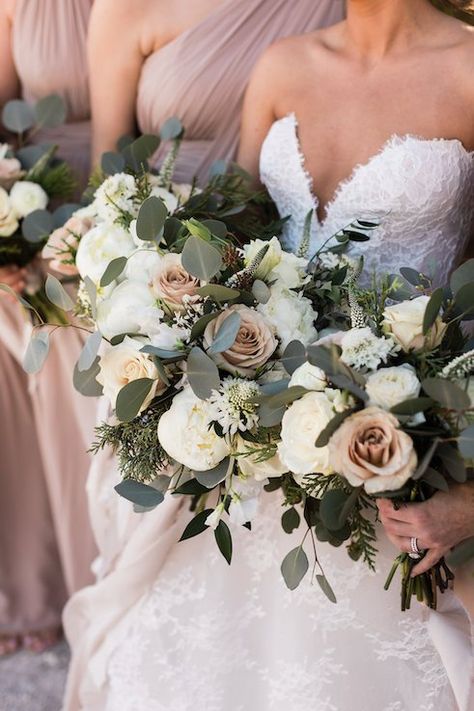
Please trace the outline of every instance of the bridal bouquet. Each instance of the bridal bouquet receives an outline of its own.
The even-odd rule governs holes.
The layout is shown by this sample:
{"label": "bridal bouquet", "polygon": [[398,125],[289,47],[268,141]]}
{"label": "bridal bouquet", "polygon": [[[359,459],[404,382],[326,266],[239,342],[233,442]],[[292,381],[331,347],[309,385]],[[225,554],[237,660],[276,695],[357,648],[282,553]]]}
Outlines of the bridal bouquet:
{"label": "bridal bouquet", "polygon": [[[451,484],[465,482],[474,463],[474,395],[472,387],[474,370],[474,352],[463,335],[460,321],[474,318],[474,259],[453,272],[449,286],[433,289],[430,279],[410,268],[402,269],[403,286],[399,278],[386,279],[369,290],[360,290],[353,284],[350,290],[352,328],[335,333],[306,348],[299,344],[302,365],[295,372],[296,382],[304,388],[284,411],[277,453],[293,474],[289,485],[282,480],[279,485],[290,490],[286,499],[303,502],[309,533],[322,541],[337,545],[347,541],[349,554],[354,560],[362,557],[373,568],[376,551],[376,537],[372,514],[377,497],[391,498],[396,506],[407,502],[424,501],[439,490],[446,492]],[[415,543],[413,553],[398,556],[387,581],[387,588],[399,567],[402,574],[402,610],[409,608],[413,596],[435,609],[437,592],[446,590],[453,576],[444,559],[426,573],[413,578],[410,573],[420,556]],[[284,569],[289,587],[296,587],[308,569],[308,560],[302,546],[290,554]],[[474,556],[473,541],[469,541],[452,554],[455,561]],[[330,597],[334,596],[326,581],[324,585]]]}
{"label": "bridal bouquet", "polygon": [[[23,101],[11,101],[4,106],[2,117],[5,128],[17,134],[17,149],[6,143],[0,144],[0,266],[15,264],[22,267],[30,264],[43,248],[46,238],[54,226],[62,221],[68,208],[64,206],[52,213],[49,209],[54,199],[64,199],[70,196],[74,188],[74,178],[68,165],[55,157],[57,146],[41,145],[23,145],[37,130],[62,123],[65,117],[62,100],[55,95],[41,100],[33,107]],[[51,316],[51,307],[42,294],[42,276],[38,268],[30,271],[32,278],[26,296],[25,305],[38,308],[45,307],[47,315]]]}

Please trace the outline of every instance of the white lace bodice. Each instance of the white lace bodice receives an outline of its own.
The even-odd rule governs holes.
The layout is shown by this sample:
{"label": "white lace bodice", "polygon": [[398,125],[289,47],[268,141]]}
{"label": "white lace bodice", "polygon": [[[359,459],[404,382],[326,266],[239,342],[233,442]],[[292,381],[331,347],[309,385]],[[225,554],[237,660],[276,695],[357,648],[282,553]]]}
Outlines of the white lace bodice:
{"label": "white lace bodice", "polygon": [[309,211],[314,210],[310,251],[312,255],[325,240],[355,219],[374,214],[382,218],[381,226],[373,233],[370,242],[352,244],[351,254],[364,254],[366,272],[397,272],[401,266],[413,266],[442,282],[462,255],[469,237],[474,231],[474,156],[456,139],[424,139],[409,135],[392,137],[369,161],[356,167],[350,177],[340,183],[334,196],[327,206],[325,219],[321,222],[317,216],[318,199],[313,190],[312,181],[305,168],[305,160],[300,148],[296,116],[292,114],[274,123],[262,147],[260,166],[261,178],[278,207],[281,217],[292,215],[284,228],[283,243],[286,249],[296,252],[301,241],[305,218]]}

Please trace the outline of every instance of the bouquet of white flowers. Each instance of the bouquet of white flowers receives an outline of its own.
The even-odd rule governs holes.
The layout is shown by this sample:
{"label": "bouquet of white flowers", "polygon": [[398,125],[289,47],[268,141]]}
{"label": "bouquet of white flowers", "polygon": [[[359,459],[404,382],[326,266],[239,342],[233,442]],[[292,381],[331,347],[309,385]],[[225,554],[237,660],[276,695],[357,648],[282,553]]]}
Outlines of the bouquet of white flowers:
{"label": "bouquet of white flowers", "polygon": [[[362,557],[373,568],[376,553],[375,498],[391,498],[395,504],[425,500],[439,490],[446,491],[452,483],[467,481],[474,457],[474,439],[472,381],[474,370],[474,349],[464,336],[459,322],[474,318],[474,259],[455,270],[447,287],[434,289],[429,279],[412,268],[401,269],[404,283],[397,278],[384,279],[372,289],[360,290],[353,283],[350,288],[352,327],[335,333],[306,348],[299,344],[301,363],[292,377],[304,390],[294,392],[296,399],[275,418],[282,421],[277,453],[292,477],[274,484],[288,491],[286,501],[303,505],[310,536],[337,546],[347,540],[349,555],[356,560]],[[422,576],[412,577],[411,572],[421,555],[416,550],[399,555],[386,583],[388,588],[398,568],[402,571],[402,610],[408,609],[413,595],[435,609],[437,592],[446,590],[454,576],[444,559]],[[291,552],[283,570],[289,587],[296,587],[310,567],[303,546]],[[451,559],[457,563],[474,555],[474,539],[454,551]],[[325,580],[323,587],[332,599],[336,598]],[[299,520],[296,509],[293,518]]]}

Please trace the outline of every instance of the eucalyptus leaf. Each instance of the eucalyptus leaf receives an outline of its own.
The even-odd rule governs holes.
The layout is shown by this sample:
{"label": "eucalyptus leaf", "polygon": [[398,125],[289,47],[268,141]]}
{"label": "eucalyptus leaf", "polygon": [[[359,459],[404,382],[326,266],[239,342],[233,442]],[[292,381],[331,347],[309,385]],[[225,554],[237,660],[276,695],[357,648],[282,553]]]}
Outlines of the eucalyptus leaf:
{"label": "eucalyptus leaf", "polygon": [[202,533],[207,530],[208,530],[208,526],[206,526],[206,521],[209,516],[213,513],[213,509],[206,509],[195,516],[191,521],[186,527],[179,541],[184,541]]}
{"label": "eucalyptus leaf", "polygon": [[226,351],[233,346],[240,329],[241,323],[241,315],[237,312],[233,311],[225,318],[218,330],[211,345],[208,350],[209,353],[218,354]]}
{"label": "eucalyptus leaf", "polygon": [[96,331],[90,335],[89,335],[84,345],[77,364],[77,367],[80,372],[88,371],[93,365],[97,356],[102,340],[102,335],[100,331]]}
{"label": "eucalyptus leaf", "polygon": [[226,239],[228,234],[227,225],[223,222],[219,220],[212,219],[202,220],[202,224],[209,230],[209,232],[213,235],[221,239]]}
{"label": "eucalyptus leaf", "polygon": [[432,294],[425,310],[423,322],[423,333],[425,336],[435,323],[440,311],[444,298],[444,292],[443,288],[437,288]]}
{"label": "eucalyptus leaf", "polygon": [[471,405],[469,395],[458,385],[444,378],[427,378],[422,383],[423,390],[427,395],[444,407],[453,410],[461,410],[468,409]]}
{"label": "eucalyptus leaf", "polygon": [[20,160],[23,169],[29,171],[36,165],[41,162],[44,157],[50,152],[51,146],[46,144],[42,144],[38,145],[28,145],[18,149],[15,156]]}
{"label": "eucalyptus leaf", "polygon": [[184,221],[184,225],[190,234],[191,235],[202,239],[207,242],[210,242],[212,238],[212,233],[204,223],[200,221],[195,218],[193,218]]}
{"label": "eucalyptus leaf", "polygon": [[320,434],[315,442],[315,446],[319,448],[324,447],[328,445],[330,440],[333,435],[339,428],[344,421],[348,417],[353,414],[354,410],[346,410],[346,411],[338,413],[334,416],[325,428]]}
{"label": "eucalyptus leaf", "polygon": [[140,240],[147,241],[158,241],[162,234],[166,220],[168,216],[168,211],[164,201],[155,196],[150,196],[141,205],[138,215],[136,229],[137,236]]}
{"label": "eucalyptus leaf", "polygon": [[199,496],[210,493],[208,487],[202,485],[195,479],[191,479],[186,482],[177,488],[174,493],[181,495]]}
{"label": "eucalyptus leaf", "polygon": [[469,427],[462,432],[458,439],[458,444],[459,450],[462,456],[466,459],[474,459],[474,425],[470,425]]}
{"label": "eucalyptus leaf", "polygon": [[219,303],[222,302],[226,302],[234,300],[240,296],[240,292],[241,291],[217,284],[208,284],[203,287],[196,289],[196,293],[203,297],[211,297],[215,301]]}
{"label": "eucalyptus leaf", "polygon": [[21,134],[33,127],[35,123],[35,117],[33,109],[26,101],[16,99],[10,101],[5,104],[2,113],[2,121],[5,128],[14,133]]}
{"label": "eucalyptus leaf", "polygon": [[125,479],[113,488],[122,497],[130,501],[138,506],[144,507],[151,510],[163,502],[164,498],[164,494],[160,491],[153,487],[131,479]]}
{"label": "eucalyptus leaf", "polygon": [[455,296],[461,288],[469,284],[474,283],[474,258],[473,258],[466,261],[453,272],[450,279],[450,288]]}
{"label": "eucalyptus leaf", "polygon": [[21,225],[23,237],[28,241],[35,244],[41,242],[47,238],[54,228],[54,223],[53,216],[46,210],[38,209],[27,215],[23,220]]}
{"label": "eucalyptus leaf", "polygon": [[440,457],[447,472],[453,480],[459,483],[464,483],[467,479],[467,472],[465,463],[459,451],[449,443],[442,443],[438,446],[437,455]]}
{"label": "eucalyptus leaf", "polygon": [[404,278],[407,282],[414,286],[420,286],[422,283],[422,277],[421,273],[417,270],[409,267],[403,267],[400,269],[400,273]]}
{"label": "eucalyptus leaf", "polygon": [[276,394],[269,397],[265,402],[265,404],[274,409],[287,406],[304,395],[308,393],[307,389],[301,386],[292,386]]}
{"label": "eucalyptus leaf", "polygon": [[124,156],[120,153],[109,151],[103,154],[101,158],[101,166],[102,170],[105,174],[110,176],[119,173],[123,172],[126,164]]}
{"label": "eucalyptus leaf", "polygon": [[449,491],[449,487],[448,483],[443,475],[432,467],[428,467],[422,477],[422,481],[427,483],[434,488],[441,491],[447,492]]}
{"label": "eucalyptus leaf", "polygon": [[304,344],[297,340],[292,340],[287,346],[284,351],[281,361],[288,374],[291,375],[300,367],[306,363],[306,348]]}
{"label": "eucalyptus leaf", "polygon": [[[265,395],[272,396],[287,390],[289,383],[290,378],[286,378],[276,381],[272,381],[264,384],[260,386],[260,392]],[[257,401],[258,403],[260,400],[260,396],[258,396]]]}
{"label": "eucalyptus leaf", "polygon": [[140,172],[148,169],[148,159],[150,159],[159,147],[160,143],[160,139],[158,136],[148,135],[144,134],[122,149],[122,153],[125,159],[127,166],[132,170],[136,172]]}
{"label": "eucalyptus leaf", "polygon": [[62,227],[66,222],[80,207],[80,205],[73,203],[65,203],[56,209],[53,214],[53,220],[55,228]]}
{"label": "eucalyptus leaf", "polygon": [[179,239],[186,234],[186,230],[181,221],[175,217],[171,216],[166,219],[163,230],[163,238],[168,248],[172,248]]}
{"label": "eucalyptus leaf", "polygon": [[253,284],[252,289],[252,293],[258,303],[263,304],[267,304],[271,297],[271,292],[269,288],[265,282],[261,280],[256,279]]}
{"label": "eucalyptus leaf", "polygon": [[419,397],[406,400],[392,407],[390,411],[395,415],[406,416],[412,416],[420,412],[424,412],[432,407],[434,403],[433,399],[426,397]]}
{"label": "eucalyptus leaf", "polygon": [[413,480],[419,480],[425,473],[430,465],[432,460],[439,445],[440,441],[438,438],[434,438],[425,454],[424,455],[416,470],[412,476]]}
{"label": "eucalyptus leaf", "polygon": [[160,137],[162,141],[167,141],[176,139],[181,137],[184,132],[184,127],[180,120],[176,117],[172,117],[166,121],[161,128],[160,133]]}
{"label": "eucalyptus leaf", "polygon": [[301,545],[288,553],[281,565],[281,571],[287,587],[291,590],[295,590],[299,585],[307,573],[309,566],[309,562],[306,554]]}
{"label": "eucalyptus leaf", "polygon": [[300,514],[298,512],[293,506],[283,513],[281,521],[283,530],[288,534],[290,534],[299,527],[301,520]]}
{"label": "eucalyptus leaf", "polygon": [[45,284],[45,293],[50,302],[59,308],[65,311],[70,311],[74,308],[74,304],[59,280],[51,274],[48,273]]}
{"label": "eucalyptus leaf", "polygon": [[73,375],[73,384],[75,389],[84,396],[89,397],[97,397],[103,394],[102,385],[98,383],[96,378],[100,371],[100,360],[98,356],[92,365],[88,370],[82,371],[79,370],[78,364],[76,364]]}
{"label": "eucalyptus leaf", "polygon": [[121,256],[114,259],[109,263],[102,276],[100,282],[100,287],[105,287],[109,285],[119,277],[123,272],[127,264],[128,259],[124,256]]}
{"label": "eucalyptus leaf", "polygon": [[470,283],[462,286],[455,295],[455,305],[457,309],[462,315],[462,320],[470,320],[474,319],[474,283]]}
{"label": "eucalyptus leaf", "polygon": [[155,382],[152,378],[141,378],[130,382],[120,390],[117,397],[115,410],[118,420],[122,422],[130,422],[137,417]]}
{"label": "eucalyptus leaf", "polygon": [[320,514],[321,520],[325,527],[330,531],[338,531],[344,526],[351,511],[355,505],[360,492],[357,488],[350,495],[339,489],[334,489],[326,492],[323,496],[320,503]]}
{"label": "eucalyptus leaf", "polygon": [[140,349],[140,352],[155,356],[165,361],[168,360],[174,360],[179,359],[185,357],[186,353],[185,351],[175,351],[163,349],[155,346],[150,345],[146,345]]}
{"label": "eucalyptus leaf", "polygon": [[286,411],[286,407],[284,406],[277,407],[275,408],[270,406],[266,403],[262,403],[259,408],[259,422],[262,427],[272,427],[276,426],[280,424]]}
{"label": "eucalyptus leaf", "polygon": [[39,372],[43,366],[49,351],[49,334],[45,331],[34,331],[27,348],[23,362],[23,367],[26,373],[31,375]]}
{"label": "eucalyptus leaf", "polygon": [[210,170],[209,175],[211,179],[226,174],[228,166],[227,162],[224,160],[216,160],[211,166]]}
{"label": "eucalyptus leaf", "polygon": [[214,533],[216,542],[220,551],[227,562],[230,566],[232,559],[232,554],[233,550],[231,533],[229,528],[224,521],[220,520],[218,525]]}
{"label": "eucalyptus leaf", "polygon": [[330,602],[337,604],[337,599],[334,592],[327,579],[324,575],[316,575],[316,579],[321,589],[324,593]]}
{"label": "eucalyptus leaf", "polygon": [[194,474],[197,481],[209,490],[214,488],[226,479],[228,473],[232,462],[228,456],[213,469],[206,471],[195,471]]}
{"label": "eucalyptus leaf", "polygon": [[190,385],[197,397],[204,400],[208,399],[211,395],[213,390],[219,389],[220,385],[220,379],[218,369],[213,360],[206,355],[203,350],[195,346],[189,354],[187,362],[187,374]]}
{"label": "eucalyptus leaf", "polygon": [[67,108],[63,98],[56,94],[53,94],[40,99],[37,103],[34,110],[36,121],[36,126],[39,128],[55,128],[65,123],[67,115]]}
{"label": "eucalyptus leaf", "polygon": [[188,273],[202,281],[209,281],[219,272],[223,265],[222,257],[219,251],[212,245],[200,237],[191,235],[186,241],[182,254],[182,264],[184,268]]}

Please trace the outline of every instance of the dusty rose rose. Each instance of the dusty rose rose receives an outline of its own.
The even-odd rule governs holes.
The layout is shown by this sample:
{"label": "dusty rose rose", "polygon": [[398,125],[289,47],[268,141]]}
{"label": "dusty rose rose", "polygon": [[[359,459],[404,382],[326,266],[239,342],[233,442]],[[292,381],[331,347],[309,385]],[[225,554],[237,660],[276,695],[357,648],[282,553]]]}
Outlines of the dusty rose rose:
{"label": "dusty rose rose", "polygon": [[263,366],[269,359],[277,347],[278,343],[272,330],[260,313],[243,305],[235,305],[226,309],[206,327],[204,334],[204,346],[209,347],[212,343],[219,329],[226,318],[233,312],[238,312],[241,318],[241,324],[234,344],[227,350],[222,353],[213,355],[214,360],[222,369],[243,375],[254,375],[258,367]]}
{"label": "dusty rose rose", "polygon": [[0,186],[7,190],[10,190],[14,183],[18,180],[25,174],[18,159],[14,158],[2,158],[0,161]]}
{"label": "dusty rose rose", "polygon": [[44,259],[51,260],[50,267],[54,270],[65,275],[74,275],[79,274],[75,264],[69,263],[79,244],[80,238],[86,234],[92,227],[93,223],[91,219],[72,216],[63,226],[55,230],[50,236],[43,250],[42,255]]}
{"label": "dusty rose rose", "polygon": [[399,429],[399,423],[393,415],[375,407],[370,407],[348,417],[332,437],[329,443],[329,455],[335,471],[346,478],[352,486],[358,487],[363,485],[367,493],[371,494],[400,489],[414,472],[417,466],[417,458],[412,439],[406,433]]}
{"label": "dusty rose rose", "polygon": [[181,255],[170,253],[164,255],[155,269],[152,276],[152,285],[153,293],[160,299],[164,300],[169,307],[175,311],[179,311],[184,308],[183,297],[191,297],[196,294],[196,290],[200,285],[199,280],[188,273],[181,264]]}

